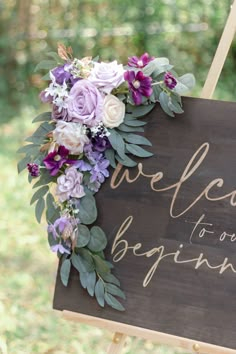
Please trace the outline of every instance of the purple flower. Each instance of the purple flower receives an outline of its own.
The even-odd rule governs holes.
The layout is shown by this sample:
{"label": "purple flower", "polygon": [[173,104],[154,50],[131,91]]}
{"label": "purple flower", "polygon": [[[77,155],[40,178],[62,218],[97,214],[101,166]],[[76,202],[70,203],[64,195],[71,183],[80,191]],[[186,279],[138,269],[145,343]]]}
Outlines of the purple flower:
{"label": "purple flower", "polygon": [[63,165],[66,164],[72,164],[76,162],[76,160],[74,160],[68,159],[69,150],[67,149],[63,146],[59,146],[59,149],[49,153],[43,161],[46,168],[50,171],[50,175],[53,176],[55,176]]}
{"label": "purple flower", "polygon": [[109,148],[111,148],[111,145],[107,137],[107,136],[102,137],[100,136],[96,136],[91,139],[91,140],[94,150],[99,151],[97,152],[102,152]]}
{"label": "purple flower", "polygon": [[174,89],[177,84],[177,81],[171,72],[166,72],[164,76],[164,82],[167,87],[171,90]]}
{"label": "purple flower", "polygon": [[68,254],[72,253],[70,251],[66,249],[63,245],[59,243],[59,244],[54,245],[50,247],[51,251],[54,252],[60,252],[62,254],[66,253]]}
{"label": "purple flower", "polygon": [[58,240],[64,239],[62,240],[67,241],[67,244],[69,244],[68,239],[74,237],[74,230],[77,225],[78,221],[78,219],[73,218],[65,216],[63,216],[59,218],[52,224],[48,225],[48,233],[52,233],[53,237],[55,240],[60,239]]}
{"label": "purple flower", "polygon": [[53,101],[53,96],[52,96],[49,94],[47,95],[44,89],[39,95],[39,97],[41,101],[41,102],[46,103],[52,103]]}
{"label": "purple flower", "polygon": [[71,84],[72,86],[80,79],[78,78],[74,78],[70,71],[71,65],[72,64],[66,63],[65,64],[57,67],[52,70],[51,71],[55,78],[57,84],[61,85],[64,83],[62,82],[67,82]]}
{"label": "purple flower", "polygon": [[140,105],[142,102],[142,96],[149,97],[150,97],[153,91],[151,84],[152,79],[151,78],[144,75],[142,71],[138,71],[136,74],[135,71],[131,70],[132,71],[126,71],[124,75],[125,80],[128,81],[129,88],[132,94],[133,102],[134,100],[135,105]]}
{"label": "purple flower", "polygon": [[135,56],[129,57],[128,60],[128,65],[132,67],[141,68],[145,67],[148,63],[154,59],[155,59],[154,57],[150,57],[148,53],[145,53],[139,57]]}
{"label": "purple flower", "polygon": [[109,160],[105,159],[100,153],[99,158],[99,159],[95,165],[90,172],[91,173],[90,182],[93,183],[96,181],[100,182],[98,183],[102,183],[105,181],[105,177],[109,177],[109,172],[107,169],[109,165]]}
{"label": "purple flower", "polygon": [[38,177],[40,175],[39,166],[38,164],[34,163],[28,163],[27,166],[28,171],[32,177]]}
{"label": "purple flower", "polygon": [[94,66],[89,75],[88,80],[91,82],[98,88],[102,91],[107,94],[111,93],[112,89],[116,88],[121,85],[124,81],[124,69],[122,64],[118,64],[116,60],[112,62],[106,63],[103,62],[99,63],[94,63]]}
{"label": "purple flower", "polygon": [[87,80],[78,80],[72,88],[69,94],[68,101],[68,113],[70,120],[74,122],[78,122],[86,125],[90,127],[97,125],[102,120],[103,110],[103,98],[98,90],[92,83]]}
{"label": "purple flower", "polygon": [[60,109],[59,108],[57,105],[53,104],[52,109],[52,119],[57,120],[69,121],[68,113],[67,109],[64,108]]}
{"label": "purple flower", "polygon": [[82,187],[83,174],[77,171],[78,170],[74,167],[70,167],[65,170],[65,174],[61,175],[57,180],[57,185],[56,194],[58,195],[60,203],[70,199],[71,197],[78,198],[82,198],[85,194],[83,186]]}
{"label": "purple flower", "polygon": [[74,167],[78,169],[83,172],[88,171],[90,171],[92,167],[91,166],[90,164],[82,160],[77,160],[75,164],[74,163]]}

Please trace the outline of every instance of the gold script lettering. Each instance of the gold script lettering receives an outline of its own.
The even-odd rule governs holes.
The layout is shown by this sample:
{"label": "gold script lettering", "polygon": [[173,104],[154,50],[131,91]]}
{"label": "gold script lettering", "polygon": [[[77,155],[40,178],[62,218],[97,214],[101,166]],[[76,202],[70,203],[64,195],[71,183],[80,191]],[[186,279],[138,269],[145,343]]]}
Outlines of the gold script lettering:
{"label": "gold script lettering", "polygon": [[140,162],[138,165],[138,170],[137,175],[133,178],[130,177],[129,169],[122,170],[123,166],[119,164],[118,165],[113,174],[111,180],[110,185],[112,189],[118,188],[125,179],[127,183],[133,183],[138,180],[140,176],[150,179],[150,186],[153,191],[158,192],[163,192],[174,189],[174,193],[171,200],[170,209],[170,216],[173,218],[178,218],[183,215],[188,211],[204,196],[208,201],[216,202],[230,197],[230,206],[236,206],[236,201],[234,201],[236,194],[236,190],[226,194],[219,197],[215,197],[209,196],[209,192],[215,187],[221,188],[225,181],[221,178],[217,178],[211,181],[204,189],[185,209],[178,213],[174,211],[176,202],[178,197],[181,192],[181,188],[184,183],[190,178],[199,167],[207,156],[209,149],[209,143],[203,143],[199,148],[194,154],[186,166],[178,182],[164,188],[157,188],[153,185],[160,181],[163,177],[163,172],[160,171],[154,174],[145,174],[143,170],[143,166]]}
{"label": "gold script lettering", "polygon": [[[183,252],[183,244],[180,244],[178,248],[175,252],[165,253],[165,246],[163,245],[156,247],[144,252],[140,253],[136,252],[142,247],[142,243],[138,243],[132,246],[130,246],[127,240],[121,238],[129,228],[133,221],[133,216],[128,216],[124,221],[120,227],[115,237],[112,248],[111,254],[114,254],[113,259],[114,262],[118,262],[122,260],[126,255],[128,250],[132,250],[133,256],[138,257],[151,257],[158,253],[157,258],[147,273],[143,281],[143,287],[145,287],[149,284],[153,277],[161,261],[165,258],[170,257],[173,262],[177,264],[195,263],[194,269],[197,269],[204,265],[211,270],[219,269],[218,273],[221,274],[225,272],[228,268],[234,273],[236,273],[236,270],[232,264],[228,262],[228,258],[226,256],[222,263],[217,265],[212,265],[206,257],[204,259],[204,254],[200,252],[199,256],[191,259],[178,259]],[[115,252],[118,246],[122,246],[122,249],[119,249],[116,254]]]}

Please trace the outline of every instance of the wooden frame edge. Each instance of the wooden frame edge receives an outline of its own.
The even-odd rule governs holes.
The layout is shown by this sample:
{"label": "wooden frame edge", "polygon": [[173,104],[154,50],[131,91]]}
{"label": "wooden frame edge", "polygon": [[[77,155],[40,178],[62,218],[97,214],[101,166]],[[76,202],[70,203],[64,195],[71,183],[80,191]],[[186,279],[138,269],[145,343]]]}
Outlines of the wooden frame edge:
{"label": "wooden frame edge", "polygon": [[112,332],[117,332],[124,333],[129,336],[134,336],[149,340],[163,344],[180,347],[196,353],[213,354],[235,354],[235,349],[226,348],[203,342],[197,341],[190,339],[167,334],[151,330],[122,323],[91,316],[83,314],[71,312],[72,311],[62,310],[62,317],[67,320],[73,321],[97,327],[108,330]]}

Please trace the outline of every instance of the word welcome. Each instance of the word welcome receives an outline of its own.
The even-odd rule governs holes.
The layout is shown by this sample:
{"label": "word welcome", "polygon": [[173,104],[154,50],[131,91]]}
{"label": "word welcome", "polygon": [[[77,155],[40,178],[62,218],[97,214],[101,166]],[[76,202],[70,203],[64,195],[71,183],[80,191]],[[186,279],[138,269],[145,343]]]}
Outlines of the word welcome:
{"label": "word welcome", "polygon": [[158,189],[156,185],[164,176],[163,172],[159,171],[154,174],[148,174],[144,173],[142,163],[138,163],[138,173],[134,178],[130,178],[130,173],[129,169],[125,169],[121,175],[122,165],[118,164],[111,178],[110,187],[114,189],[118,188],[125,179],[129,183],[134,183],[141,176],[150,179],[150,185],[151,189],[155,192],[164,192],[170,190],[174,191],[170,206],[170,216],[173,218],[178,218],[188,212],[199,201],[204,197],[209,201],[214,202],[222,200],[229,198],[229,202],[231,206],[236,207],[236,189],[228,193],[218,197],[215,197],[209,194],[215,187],[220,188],[224,186],[224,180],[221,178],[217,178],[211,181],[197,197],[183,210],[179,212],[175,212],[175,208],[178,196],[181,194],[181,189],[184,184],[194,173],[200,166],[206,157],[209,151],[209,143],[206,142],[202,144],[189,161],[180,178],[179,181],[167,187]]}

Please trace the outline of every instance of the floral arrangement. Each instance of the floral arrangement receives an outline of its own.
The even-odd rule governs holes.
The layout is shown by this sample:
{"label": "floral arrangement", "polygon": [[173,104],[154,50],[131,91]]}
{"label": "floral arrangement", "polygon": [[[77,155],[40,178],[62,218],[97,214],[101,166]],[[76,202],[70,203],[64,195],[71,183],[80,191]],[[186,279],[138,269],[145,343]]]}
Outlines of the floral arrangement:
{"label": "floral arrangement", "polygon": [[104,250],[107,244],[107,239],[103,230],[95,224],[97,217],[95,195],[109,175],[111,168],[115,168],[117,163],[130,167],[136,166],[135,157],[147,158],[153,155],[143,147],[152,143],[139,133],[144,131],[143,126],[147,123],[139,119],[144,116],[158,103],[167,114],[173,117],[175,113],[182,113],[181,95],[193,87],[195,82],[193,74],[186,74],[180,77],[175,73],[167,58],[155,58],[146,53],[139,57],[133,56],[128,59],[127,67],[114,61],[106,63],[88,57],[81,59],[74,58],[72,50],[59,43],[57,53],[49,53],[50,60],[43,60],[35,70],[50,70],[44,79],[49,81],[49,85],[40,93],[40,99],[51,106],[50,112],[42,113],[32,121],[41,123],[33,134],[26,139],[27,144],[17,151],[26,155],[18,164],[19,173],[26,167],[29,173],[29,182],[34,182],[33,186],[35,190],[30,203],[35,203],[36,220],[40,222],[45,208],[48,227],[48,240],[51,250],[57,254],[61,261],[60,274],[62,283],[67,287],[72,265],[79,273],[81,285],[90,295],[94,296],[101,307],[106,304],[121,312],[125,308],[116,297],[126,299],[118,280],[112,273],[113,265],[105,259]]}

